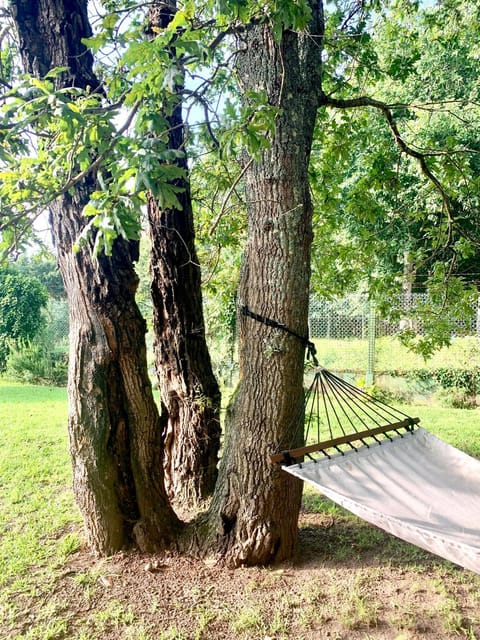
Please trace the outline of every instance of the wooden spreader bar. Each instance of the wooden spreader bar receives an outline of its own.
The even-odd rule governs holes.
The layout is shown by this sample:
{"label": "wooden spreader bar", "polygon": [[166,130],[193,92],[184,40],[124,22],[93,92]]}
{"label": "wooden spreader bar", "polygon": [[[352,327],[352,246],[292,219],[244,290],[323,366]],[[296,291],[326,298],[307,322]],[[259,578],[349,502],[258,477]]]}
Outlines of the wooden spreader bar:
{"label": "wooden spreader bar", "polygon": [[280,463],[285,461],[286,459],[294,461],[298,458],[303,458],[305,455],[316,452],[324,451],[330,448],[357,441],[361,441],[366,438],[371,437],[404,428],[408,430],[412,430],[413,426],[420,422],[420,418],[408,418],[402,421],[357,432],[352,433],[315,444],[301,447],[270,455],[270,459],[272,463]]}

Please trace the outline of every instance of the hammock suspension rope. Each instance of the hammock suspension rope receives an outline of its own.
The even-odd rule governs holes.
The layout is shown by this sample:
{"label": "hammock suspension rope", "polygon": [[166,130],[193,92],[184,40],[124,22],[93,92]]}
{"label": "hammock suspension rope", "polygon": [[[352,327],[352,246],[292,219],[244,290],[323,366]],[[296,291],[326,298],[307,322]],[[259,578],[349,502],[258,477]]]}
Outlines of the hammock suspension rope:
{"label": "hammock suspension rope", "polygon": [[[288,465],[298,463],[306,456],[315,461],[311,454],[320,454],[329,458],[332,448],[343,456],[345,446],[356,451],[357,447],[354,443],[362,444],[369,448],[369,440],[381,444],[383,439],[391,440],[395,436],[404,437],[405,433],[411,433],[419,422],[419,418],[414,418],[349,383],[326,369],[319,367],[315,372],[312,383],[305,395],[305,443],[302,447],[283,449],[269,457],[272,462]],[[328,434],[321,433],[324,426],[328,429]],[[314,444],[307,444],[312,439],[316,440]],[[316,426],[316,433],[311,432]]]}
{"label": "hammock suspension rope", "polygon": [[[329,450],[334,449],[343,456],[345,446],[356,451],[355,442],[368,446],[369,439],[381,444],[383,438],[391,440],[394,435],[404,437],[403,431],[412,432],[420,419],[413,418],[342,379],[319,365],[316,355],[316,346],[310,339],[292,330],[284,324],[273,319],[254,312],[244,304],[240,308],[241,314],[265,325],[282,331],[300,340],[307,350],[307,358],[311,358],[315,371],[313,380],[305,395],[303,403],[295,417],[297,429],[292,442],[298,442],[303,436],[298,430],[305,430],[302,447],[291,448],[292,443],[287,447],[282,447],[270,457],[272,462],[287,465],[298,463],[306,456],[314,460],[311,454],[318,453],[330,458]],[[316,426],[316,444],[307,444],[311,433]],[[322,428],[324,423],[328,429],[329,438],[322,441]],[[301,421],[305,415],[305,426]]]}

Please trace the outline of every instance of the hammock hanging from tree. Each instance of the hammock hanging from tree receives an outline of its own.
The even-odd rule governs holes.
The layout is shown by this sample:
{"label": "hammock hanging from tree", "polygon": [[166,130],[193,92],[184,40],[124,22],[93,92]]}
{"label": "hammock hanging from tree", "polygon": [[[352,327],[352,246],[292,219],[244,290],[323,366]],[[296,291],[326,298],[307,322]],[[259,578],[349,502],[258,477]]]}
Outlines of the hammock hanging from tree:
{"label": "hammock hanging from tree", "polygon": [[[353,386],[324,369],[318,369],[305,398],[307,434],[317,427],[316,443],[293,449],[287,449],[271,456],[272,462],[283,463],[285,471],[311,484],[325,495],[358,516],[396,536],[480,574],[480,462],[444,442],[418,426],[419,419],[410,417]],[[328,440],[321,440],[321,426],[328,428]]]}
{"label": "hammock hanging from tree", "polygon": [[[272,462],[283,464],[285,471],[311,484],[325,495],[358,516],[396,536],[475,572],[480,574],[480,462],[444,442],[418,426],[419,421],[362,391],[318,365],[314,343],[281,323],[252,311],[245,305],[241,305],[241,314],[302,341],[317,369],[298,417],[306,415],[306,445],[294,448],[280,447],[280,451],[271,456]],[[307,437],[316,426],[316,444],[307,444]],[[328,428],[328,440],[322,440],[321,426]]]}

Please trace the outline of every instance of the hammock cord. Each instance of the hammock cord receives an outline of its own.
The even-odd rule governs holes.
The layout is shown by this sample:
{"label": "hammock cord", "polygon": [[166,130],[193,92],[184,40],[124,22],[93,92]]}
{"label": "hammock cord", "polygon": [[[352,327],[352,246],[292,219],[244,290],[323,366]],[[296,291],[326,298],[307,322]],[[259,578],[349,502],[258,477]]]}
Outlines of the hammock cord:
{"label": "hammock cord", "polygon": [[[314,402],[316,407],[317,429],[316,438],[319,443],[322,439],[320,429],[323,422],[326,426],[330,440],[340,433],[344,436],[404,421],[411,421],[411,416],[349,383],[324,368],[320,367],[316,371],[306,401],[306,406],[310,403],[311,407],[308,421],[306,422],[305,441],[308,441],[313,421],[312,414]],[[323,412],[320,411],[320,394],[322,398],[321,404]],[[372,438],[376,441],[381,442],[374,434]],[[362,444],[368,444],[361,439]],[[349,442],[348,445],[355,449]],[[384,434],[389,438],[388,434]]]}
{"label": "hammock cord", "polygon": [[[401,435],[395,423],[406,423],[411,426],[419,419],[413,419],[403,412],[351,384],[320,366],[317,359],[315,345],[307,336],[303,336],[289,328],[284,324],[250,310],[244,303],[240,308],[241,314],[265,325],[282,331],[300,340],[316,368],[312,383],[306,392],[293,418],[292,429],[295,425],[292,443],[280,443],[279,449],[287,458],[289,449],[301,439],[303,444],[308,441],[310,430],[316,425],[317,442],[322,442],[321,425],[325,422],[331,441],[341,433],[344,437],[376,428],[392,426],[392,430]],[[374,434],[370,436],[381,445],[381,440]],[[352,442],[348,441],[344,443],[356,450]],[[363,439],[358,438],[364,445],[369,446]],[[342,455],[344,450],[334,446]],[[390,435],[385,431],[385,437],[391,439]]]}
{"label": "hammock cord", "polygon": [[[311,384],[305,393],[301,404],[296,412],[292,423],[295,427],[291,441],[281,443],[276,451],[284,453],[298,445],[300,441],[304,443],[314,440],[319,443],[328,439],[332,440],[339,435],[347,436],[358,433],[363,433],[374,428],[392,426],[391,431],[403,437],[402,433],[394,426],[398,423],[410,423],[413,419],[402,411],[394,408],[364,391],[354,386],[323,368],[319,367],[315,372]],[[368,436],[380,445],[382,440],[374,433]],[[368,442],[362,437],[357,440],[369,448]],[[351,442],[346,443],[352,450],[358,450]],[[387,439],[392,440],[387,430],[384,435]],[[343,453],[342,449],[334,446],[338,453]]]}

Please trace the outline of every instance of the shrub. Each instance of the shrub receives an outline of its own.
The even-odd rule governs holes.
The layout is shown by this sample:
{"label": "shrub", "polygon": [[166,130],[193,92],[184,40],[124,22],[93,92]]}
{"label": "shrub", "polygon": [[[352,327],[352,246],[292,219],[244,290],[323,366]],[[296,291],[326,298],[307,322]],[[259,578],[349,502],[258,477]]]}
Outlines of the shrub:
{"label": "shrub", "polygon": [[44,315],[44,324],[42,329],[34,339],[11,348],[6,371],[8,376],[23,382],[42,384],[51,384],[59,386],[65,385],[67,381],[68,365],[68,308],[65,300],[56,300],[51,298],[48,302],[47,309]]}
{"label": "shrub", "polygon": [[444,405],[453,408],[475,408],[480,394],[480,367],[464,368],[448,368],[443,367],[434,369],[419,369],[408,371],[394,371],[388,373],[393,376],[405,378],[409,383],[414,384],[419,391],[425,394],[433,394],[434,398]]}
{"label": "shrub", "polygon": [[45,321],[42,311],[47,302],[47,292],[38,279],[11,273],[0,269],[0,338],[1,342],[0,355],[0,371],[5,369],[9,352],[12,344],[17,346],[27,342],[36,336],[44,325]]}
{"label": "shrub", "polygon": [[441,389],[434,394],[434,398],[443,406],[458,409],[472,409],[476,408],[477,404],[476,396],[473,396],[464,389],[460,387],[452,387],[448,389]]}
{"label": "shrub", "polygon": [[429,370],[428,369],[416,370],[406,373],[408,379],[425,383],[435,383],[443,389],[462,389],[464,392],[473,397],[480,392],[480,367],[473,367],[469,369],[440,368]]}
{"label": "shrub", "polygon": [[23,382],[41,384],[51,384],[59,386],[65,385],[67,381],[68,365],[68,354],[63,349],[50,349],[45,345],[37,343],[33,343],[29,345],[21,348],[12,348],[8,361],[7,370],[8,376]]}

